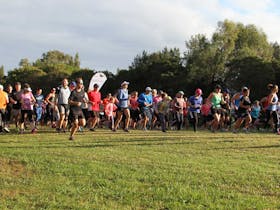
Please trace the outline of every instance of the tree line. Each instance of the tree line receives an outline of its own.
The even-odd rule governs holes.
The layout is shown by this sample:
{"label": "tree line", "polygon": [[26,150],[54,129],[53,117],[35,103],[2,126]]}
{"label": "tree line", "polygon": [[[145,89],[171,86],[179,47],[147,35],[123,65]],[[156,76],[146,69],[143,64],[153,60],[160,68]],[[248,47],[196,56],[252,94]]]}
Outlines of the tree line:
{"label": "tree line", "polygon": [[[144,51],[140,54],[135,56],[134,60],[127,69],[120,69],[114,74],[108,71],[102,71],[107,75],[108,79],[101,91],[106,93],[115,91],[123,80],[130,81],[130,90],[144,90],[145,86],[149,86],[163,90],[173,95],[179,90],[184,91],[187,95],[191,95],[196,88],[200,87],[206,94],[210,93],[215,85],[218,84],[228,88],[234,92],[239,91],[242,86],[245,85],[252,89],[252,98],[260,98],[267,94],[266,85],[269,83],[278,83],[280,76],[280,46],[277,42],[271,43],[268,41],[267,36],[262,30],[251,24],[246,25],[228,20],[219,21],[216,29],[210,38],[198,33],[185,42],[186,49],[182,52],[177,48],[165,48],[160,51],[151,53]],[[17,81],[26,82],[30,84],[33,88],[41,88],[46,91],[53,87],[57,87],[63,78],[68,78],[73,80],[77,77],[83,77],[86,88],[95,70],[81,68],[79,54],[72,56],[56,50],[53,50],[43,54],[40,58],[31,63],[28,59],[21,59],[19,63],[19,67],[8,72],[7,76],[4,75],[4,66],[0,67],[0,79],[2,84],[13,84]]]}

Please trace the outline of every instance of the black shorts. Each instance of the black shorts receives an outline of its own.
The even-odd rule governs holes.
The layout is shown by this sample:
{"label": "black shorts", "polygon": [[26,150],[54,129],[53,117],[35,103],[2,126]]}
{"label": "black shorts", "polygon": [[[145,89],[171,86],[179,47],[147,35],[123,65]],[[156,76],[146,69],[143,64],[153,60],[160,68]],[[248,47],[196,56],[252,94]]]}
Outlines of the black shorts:
{"label": "black shorts", "polygon": [[217,114],[221,115],[220,114],[222,113],[222,109],[221,108],[217,108],[211,107],[211,111],[212,115]]}
{"label": "black shorts", "polygon": [[237,112],[237,117],[240,118],[245,118],[251,114],[247,111],[244,112],[244,111],[240,112]]}
{"label": "black shorts", "polygon": [[139,121],[140,119],[140,110],[138,109],[132,109],[130,110],[131,118],[133,121]]}
{"label": "black shorts", "polygon": [[74,120],[85,119],[85,117],[83,113],[82,109],[78,110],[70,110],[70,116],[69,114],[71,122],[76,121]]}

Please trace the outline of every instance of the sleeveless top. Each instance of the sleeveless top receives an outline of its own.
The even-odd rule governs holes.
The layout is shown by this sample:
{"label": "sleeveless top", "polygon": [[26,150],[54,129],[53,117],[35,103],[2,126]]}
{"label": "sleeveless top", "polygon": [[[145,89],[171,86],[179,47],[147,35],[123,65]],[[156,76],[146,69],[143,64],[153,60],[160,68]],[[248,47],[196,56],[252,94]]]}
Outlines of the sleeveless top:
{"label": "sleeveless top", "polygon": [[214,108],[219,108],[217,109],[221,108],[221,104],[222,98],[221,94],[213,93],[213,96],[211,100],[212,106]]}

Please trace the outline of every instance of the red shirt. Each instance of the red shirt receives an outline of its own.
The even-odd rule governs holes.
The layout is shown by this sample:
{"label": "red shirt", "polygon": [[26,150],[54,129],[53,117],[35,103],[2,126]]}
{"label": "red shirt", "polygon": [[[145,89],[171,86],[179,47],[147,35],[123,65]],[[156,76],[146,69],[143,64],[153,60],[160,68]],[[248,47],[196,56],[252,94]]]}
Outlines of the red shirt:
{"label": "red shirt", "polygon": [[137,102],[137,98],[130,98],[130,107],[134,110],[138,108],[139,107],[139,103]]}
{"label": "red shirt", "polygon": [[100,111],[101,95],[101,93],[99,91],[93,90],[89,92],[88,95],[89,100],[91,103],[92,111]]}

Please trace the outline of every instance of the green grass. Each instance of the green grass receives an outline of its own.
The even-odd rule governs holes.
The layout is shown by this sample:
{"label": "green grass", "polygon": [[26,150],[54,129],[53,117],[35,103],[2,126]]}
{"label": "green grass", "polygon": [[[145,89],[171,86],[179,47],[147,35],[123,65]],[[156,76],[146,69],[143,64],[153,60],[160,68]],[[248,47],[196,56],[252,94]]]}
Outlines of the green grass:
{"label": "green grass", "polygon": [[48,131],[33,135],[29,134],[22,135],[10,134],[0,136],[0,209],[280,209],[280,137],[272,134],[258,133],[251,134],[213,133],[202,131],[195,134],[191,131],[169,132],[165,134],[159,131],[144,132],[140,131],[133,131],[128,134],[121,131],[115,133],[105,130],[98,130],[94,132],[87,132],[77,134],[74,142],[68,141],[68,134],[58,134]]}

